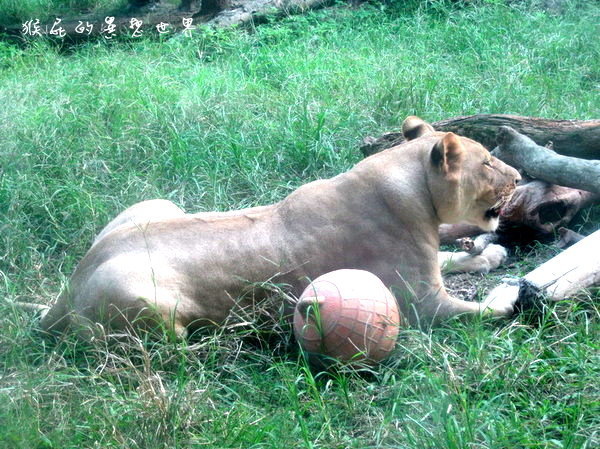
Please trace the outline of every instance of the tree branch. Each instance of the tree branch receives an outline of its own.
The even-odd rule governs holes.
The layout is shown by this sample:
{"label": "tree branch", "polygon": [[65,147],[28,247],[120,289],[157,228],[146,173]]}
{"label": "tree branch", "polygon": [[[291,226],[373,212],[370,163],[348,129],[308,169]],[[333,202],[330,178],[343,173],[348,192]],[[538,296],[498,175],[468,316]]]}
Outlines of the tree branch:
{"label": "tree branch", "polygon": [[498,135],[498,146],[492,153],[497,157],[513,167],[522,169],[531,177],[544,180],[548,182],[562,186],[585,190],[595,193],[600,194],[600,160],[586,160],[560,155],[550,149],[539,146],[532,140],[507,126],[501,126]]}

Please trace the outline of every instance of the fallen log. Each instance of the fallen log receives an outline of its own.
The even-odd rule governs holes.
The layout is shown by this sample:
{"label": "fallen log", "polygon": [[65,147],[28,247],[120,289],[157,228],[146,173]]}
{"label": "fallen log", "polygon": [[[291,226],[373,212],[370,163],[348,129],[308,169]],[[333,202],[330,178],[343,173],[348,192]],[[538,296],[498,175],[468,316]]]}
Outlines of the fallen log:
{"label": "fallen log", "polygon": [[501,126],[498,133],[498,147],[491,153],[513,167],[523,169],[529,177],[540,179],[562,186],[586,190],[600,195],[600,160],[585,160],[578,158],[560,155],[554,151],[538,145],[528,137],[521,134],[510,127]]}
{"label": "fallen log", "polygon": [[[554,151],[560,154],[587,159],[600,159],[600,120],[552,120],[548,119],[497,114],[480,114],[476,115],[456,117],[432,123],[433,128],[440,131],[450,131],[477,141],[490,149],[495,147],[498,128],[502,126],[509,126],[529,137],[539,145],[546,145],[551,142]],[[389,132],[377,138],[371,137],[365,138],[360,149],[365,157],[402,143],[404,139],[401,132]]]}
{"label": "fallen log", "polygon": [[231,0],[228,6],[207,22],[208,24],[222,27],[227,26],[238,25],[263,20],[269,15],[284,15],[301,12],[323,6],[330,2],[329,0]]}
{"label": "fallen log", "polygon": [[505,280],[504,283],[494,288],[484,300],[484,304],[490,304],[496,301],[501,304],[512,303],[519,309],[529,308],[536,305],[542,297],[550,301],[557,301],[567,298],[583,289],[600,285],[600,230],[593,233],[540,266],[520,279]]}

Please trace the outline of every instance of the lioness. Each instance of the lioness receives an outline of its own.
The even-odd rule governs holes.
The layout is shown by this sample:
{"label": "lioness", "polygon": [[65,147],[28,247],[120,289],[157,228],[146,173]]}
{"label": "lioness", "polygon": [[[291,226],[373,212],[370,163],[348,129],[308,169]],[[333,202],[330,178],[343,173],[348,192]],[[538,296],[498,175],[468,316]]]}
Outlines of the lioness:
{"label": "lioness", "polygon": [[409,320],[429,323],[459,314],[479,312],[487,308],[495,315],[509,315],[514,304],[481,304],[454,299],[444,290],[437,255],[439,245],[438,226],[442,223],[469,222],[489,231],[496,230],[500,208],[508,200],[520,178],[518,172],[495,158],[477,142],[451,133],[435,132],[431,126],[417,117],[408,117],[402,127],[407,142],[367,158],[347,172],[326,180],[320,180],[304,185],[276,204],[222,213],[187,214],[169,201],[153,200],[136,204],[119,215],[100,234],[71,277],[70,285],[41,321],[42,329],[61,332],[71,324],[109,323],[113,329],[150,327],[160,320],[169,330],[183,336],[201,326],[223,323],[235,304],[247,305],[260,294],[252,286],[265,281],[287,284],[298,295],[309,281],[326,272],[344,268],[365,269],[375,274],[394,291],[404,314]]}

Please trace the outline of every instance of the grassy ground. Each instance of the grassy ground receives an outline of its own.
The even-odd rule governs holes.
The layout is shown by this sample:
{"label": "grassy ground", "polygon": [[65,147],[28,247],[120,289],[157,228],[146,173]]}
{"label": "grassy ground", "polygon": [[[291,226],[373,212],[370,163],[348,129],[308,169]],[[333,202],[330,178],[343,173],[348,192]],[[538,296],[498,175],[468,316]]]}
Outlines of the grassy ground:
{"label": "grassy ground", "polygon": [[[338,7],[247,30],[205,30],[193,38],[90,44],[62,53],[38,39],[25,49],[0,44],[0,244],[0,448],[95,448],[284,447],[568,448],[597,447],[600,442],[599,292],[589,292],[577,301],[556,305],[537,318],[519,317],[511,321],[452,322],[430,332],[403,330],[396,354],[376,372],[363,376],[346,369],[326,376],[312,373],[294,349],[280,350],[276,344],[232,334],[210,335],[189,343],[135,342],[108,350],[100,344],[84,348],[67,339],[56,346],[36,336],[32,315],[13,308],[7,300],[51,302],[101,227],[127,205],[148,198],[165,197],[190,210],[228,209],[276,201],[307,180],[339,174],[361,158],[356,146],[362,137],[395,128],[406,115],[417,114],[431,121],[456,115],[489,112],[582,119],[600,116],[599,7],[590,1],[557,17],[535,8],[513,9],[483,1],[476,7],[448,9],[435,3],[429,8],[369,6],[356,10]],[[525,260],[511,268],[516,274],[532,269]],[[587,217],[586,226],[598,228],[598,218]]]}

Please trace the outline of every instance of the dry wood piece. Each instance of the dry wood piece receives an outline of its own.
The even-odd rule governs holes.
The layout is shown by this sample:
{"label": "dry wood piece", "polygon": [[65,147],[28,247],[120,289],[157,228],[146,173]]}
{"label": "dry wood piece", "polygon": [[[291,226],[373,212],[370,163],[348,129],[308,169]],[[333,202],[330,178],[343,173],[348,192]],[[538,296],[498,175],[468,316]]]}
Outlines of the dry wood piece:
{"label": "dry wood piece", "polygon": [[510,127],[504,126],[499,128],[498,139],[498,147],[491,153],[506,163],[516,168],[522,169],[531,177],[544,180],[558,185],[580,189],[600,194],[600,160],[586,160],[560,155],[550,149],[539,146],[531,139],[519,133]]}
{"label": "dry wood piece", "polygon": [[540,295],[552,301],[562,300],[585,288],[600,285],[600,230],[593,233],[532,271],[522,278],[517,280],[508,280],[491,291],[485,299],[485,303],[497,301],[504,303],[512,301],[518,304],[535,304]]}
{"label": "dry wood piece", "polygon": [[229,26],[246,23],[262,19],[269,14],[274,14],[279,15],[305,11],[309,9],[313,9],[324,5],[329,2],[325,0],[231,0],[227,8],[218,13],[218,14],[206,23],[221,26]]}
{"label": "dry wood piece", "polygon": [[[560,154],[588,159],[600,159],[600,120],[548,120],[548,119],[496,114],[480,114],[476,115],[457,117],[433,123],[432,126],[438,131],[451,131],[457,134],[474,139],[490,149],[495,147],[497,131],[500,126],[509,126],[521,133],[528,136],[540,145],[547,145],[550,141],[554,150]],[[365,138],[361,147],[363,154],[367,156],[397,145],[405,140],[400,132],[390,132],[378,138],[370,137]]]}

